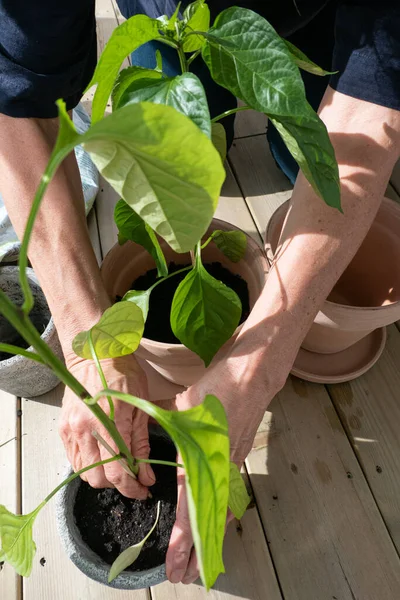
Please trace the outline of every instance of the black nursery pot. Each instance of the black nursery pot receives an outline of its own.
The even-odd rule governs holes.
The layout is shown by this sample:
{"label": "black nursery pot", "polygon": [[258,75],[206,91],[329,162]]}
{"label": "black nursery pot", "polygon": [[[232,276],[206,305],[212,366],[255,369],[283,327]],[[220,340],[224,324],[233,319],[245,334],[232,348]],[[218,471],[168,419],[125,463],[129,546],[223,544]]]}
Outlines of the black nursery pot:
{"label": "black nursery pot", "polygon": [[[99,490],[92,489],[88,484],[77,478],[61,490],[57,499],[57,525],[63,546],[68,556],[78,569],[91,579],[113,588],[128,590],[144,589],[166,581],[165,557],[175,517],[176,505],[176,469],[172,467],[153,465],[157,481],[151,489],[152,498],[142,502],[125,498],[113,489]],[[111,564],[123,550],[143,539],[155,521],[157,501],[161,501],[159,522],[156,529],[145,545],[140,556],[130,569],[123,572],[109,585],[108,578]],[[150,442],[153,459],[176,461],[176,449],[170,438],[159,426],[150,425]],[[69,469],[67,476],[71,474]]]}

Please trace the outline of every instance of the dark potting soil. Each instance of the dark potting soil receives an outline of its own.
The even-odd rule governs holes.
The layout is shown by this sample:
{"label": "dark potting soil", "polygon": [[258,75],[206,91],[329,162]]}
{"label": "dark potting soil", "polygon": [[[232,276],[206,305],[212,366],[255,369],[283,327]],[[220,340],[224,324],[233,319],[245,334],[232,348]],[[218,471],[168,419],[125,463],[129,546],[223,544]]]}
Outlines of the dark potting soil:
{"label": "dark potting soil", "polygon": [[[1,342],[4,343],[20,347],[26,350],[29,346],[24,339],[8,321],[4,317],[0,316],[0,322]],[[37,315],[31,316],[33,323],[38,331],[42,335],[48,325],[50,317],[45,314],[41,315]],[[15,355],[4,352],[0,352],[0,362],[10,358]]]}
{"label": "dark potting soil", "polygon": [[[177,495],[176,468],[159,465],[152,465],[156,478],[156,483],[150,488],[152,497],[144,501],[132,500],[122,496],[116,489],[94,489],[82,480],[77,495],[74,510],[75,521],[85,543],[110,566],[118,556],[127,548],[141,541],[151,529],[156,519],[157,503],[161,500],[159,521],[155,530],[145,544],[139,558],[127,569],[131,571],[146,570],[164,563],[171,533],[175,520]],[[176,461],[176,451],[174,445],[166,439],[150,438],[151,450],[150,457],[161,460]]]}
{"label": "dark potting soil", "polygon": [[[188,273],[184,272],[165,281],[155,288],[150,295],[149,312],[145,326],[144,337],[156,341],[167,343],[180,343],[173,333],[170,324],[170,314],[173,297],[178,286]],[[242,304],[242,313],[240,323],[244,322],[247,318],[250,312],[249,303],[249,296],[247,282],[239,275],[232,273],[218,262],[203,264],[210,275],[222,282],[236,292],[240,299]],[[131,286],[131,290],[148,290],[157,280],[157,270],[153,269],[136,279]],[[187,265],[178,265],[172,262],[169,266],[169,273],[173,273],[185,267]]]}

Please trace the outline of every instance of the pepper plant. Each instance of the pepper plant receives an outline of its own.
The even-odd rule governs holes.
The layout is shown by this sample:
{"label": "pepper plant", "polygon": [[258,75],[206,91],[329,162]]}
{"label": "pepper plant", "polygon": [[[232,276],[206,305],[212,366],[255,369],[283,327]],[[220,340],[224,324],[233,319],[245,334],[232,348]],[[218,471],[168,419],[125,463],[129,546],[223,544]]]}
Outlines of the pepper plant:
{"label": "pepper plant", "polygon": [[[223,406],[215,396],[207,395],[201,405],[183,412],[166,411],[143,399],[108,388],[101,366],[101,360],[131,354],[138,348],[144,329],[150,291],[128,293],[125,300],[107,309],[93,329],[79,334],[72,345],[77,355],[94,360],[104,387],[93,397],[44,343],[29,317],[34,301],[26,274],[29,242],[44,193],[59,165],[77,145],[82,144],[102,174],[122,197],[115,214],[121,244],[128,238],[140,243],[153,255],[160,279],[157,285],[170,275],[158,240],[161,236],[177,253],[192,253],[193,263],[175,295],[171,313],[171,326],[179,339],[209,363],[221,344],[231,336],[240,318],[240,302],[234,292],[210,276],[202,265],[201,250],[211,239],[201,242],[214,214],[225,175],[223,163],[227,147],[220,119],[237,110],[255,109],[268,115],[313,188],[327,204],[340,210],[339,177],[333,150],[323,123],[307,103],[298,66],[321,76],[326,73],[295,48],[282,40],[267,21],[252,11],[234,7],[223,11],[210,28],[210,14],[206,2],[197,0],[179,17],[179,7],[173,16],[154,19],[139,14],[116,28],[100,58],[90,86],[98,84],[93,102],[92,125],[86,133],[78,135],[61,99],[58,103],[60,127],[57,141],[37,191],[26,226],[19,259],[20,281],[24,299],[22,306],[16,306],[0,290],[0,312],[25,339],[31,350],[0,343],[0,350],[21,355],[48,366],[86,405],[108,432],[119,453],[74,474],[52,491],[36,509],[26,515],[14,515],[0,504],[0,561],[8,561],[20,575],[29,576],[36,549],[31,532],[36,516],[61,487],[91,468],[117,459],[135,478],[140,460],[132,455],[115,425],[113,399],[124,401],[154,417],[172,438],[180,454],[186,473],[190,520],[202,581],[208,590],[223,570],[222,549],[228,504],[237,519],[245,512],[249,499],[236,465],[229,462],[228,424]],[[154,39],[177,50],[183,74],[170,78],[163,75],[160,55],[155,70],[130,67],[118,74],[124,58],[140,46]],[[189,71],[194,60],[204,60],[214,80],[240,98],[245,105],[211,119],[204,90],[199,79]],[[213,240],[230,259],[239,261],[245,250],[245,239],[236,232],[213,232]],[[141,549],[135,546],[116,560],[110,574],[110,580],[135,559]],[[113,114],[103,117],[109,96],[113,103]],[[108,398],[109,412],[104,411],[98,403],[101,398]]]}

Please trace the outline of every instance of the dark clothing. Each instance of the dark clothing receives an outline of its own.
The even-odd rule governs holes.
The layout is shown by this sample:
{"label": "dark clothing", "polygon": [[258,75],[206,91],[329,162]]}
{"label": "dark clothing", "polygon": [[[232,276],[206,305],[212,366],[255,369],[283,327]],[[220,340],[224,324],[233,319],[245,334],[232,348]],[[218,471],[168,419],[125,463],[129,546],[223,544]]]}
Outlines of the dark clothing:
{"label": "dark clothing", "polygon": [[[61,97],[65,99],[69,109],[76,105],[92,74],[96,61],[96,42],[94,12],[94,0],[72,0],[57,2],[53,0],[37,0],[30,2],[23,0],[0,0],[0,112],[17,117],[52,117],[56,115],[55,100]],[[209,4],[214,15],[230,5],[240,5],[257,11],[268,19],[283,36],[296,36],[296,32],[305,31],[322,12],[331,15],[314,46],[314,54],[299,43],[300,48],[329,71],[331,65],[321,59],[326,55],[333,56],[332,69],[340,71],[330,79],[331,86],[344,94],[400,110],[400,8],[398,0],[335,0],[328,8],[326,0],[210,0]],[[121,9],[126,17],[141,12],[154,16],[172,13],[177,4],[177,0],[120,0]],[[332,50],[334,12],[336,15],[336,41]],[[315,40],[306,36],[311,45]],[[328,83],[325,79],[318,86]]]}

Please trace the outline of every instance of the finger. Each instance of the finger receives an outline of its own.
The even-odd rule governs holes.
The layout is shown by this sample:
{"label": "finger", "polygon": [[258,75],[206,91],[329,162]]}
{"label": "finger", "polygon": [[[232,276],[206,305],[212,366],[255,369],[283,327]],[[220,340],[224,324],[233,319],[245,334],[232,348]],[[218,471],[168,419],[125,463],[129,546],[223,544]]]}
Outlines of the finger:
{"label": "finger", "polygon": [[167,576],[170,582],[175,584],[181,582],[185,576],[189,562],[193,545],[193,541],[189,518],[187,496],[184,471],[183,469],[177,469],[178,473],[178,498],[176,520],[172,533],[166,558],[166,570]]}
{"label": "finger", "polygon": [[[79,461],[81,465],[77,470],[93,464],[101,460],[98,444],[91,434],[89,433],[77,439],[78,451],[78,455],[75,460],[76,465]],[[91,487],[98,489],[114,487],[109,481],[108,481],[102,466],[96,467],[85,472],[81,478],[87,481]]]}
{"label": "finger", "polygon": [[195,582],[199,577],[199,570],[197,557],[195,549],[193,547],[191,554],[190,559],[185,576],[182,580],[182,584],[188,585]]}
{"label": "finger", "polygon": [[[121,494],[127,497],[143,500],[148,497],[148,489],[124,470],[119,461],[109,463],[104,466],[105,477],[112,486],[116,487]],[[116,404],[115,417],[115,424],[120,434],[129,448],[131,448],[131,440],[133,420],[133,411],[129,406],[121,404]],[[117,454],[119,451],[116,445],[105,430],[99,430],[100,434]],[[110,457],[110,452],[99,442],[98,447],[102,461]]]}
{"label": "finger", "polygon": [[[136,410],[134,414],[131,439],[131,443],[132,453],[134,457],[144,459],[149,459],[150,450],[148,428],[148,417],[143,411]],[[139,473],[138,478],[141,484],[145,486],[151,486],[155,484],[156,478],[154,472],[150,464],[144,463],[139,463]]]}

